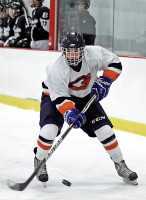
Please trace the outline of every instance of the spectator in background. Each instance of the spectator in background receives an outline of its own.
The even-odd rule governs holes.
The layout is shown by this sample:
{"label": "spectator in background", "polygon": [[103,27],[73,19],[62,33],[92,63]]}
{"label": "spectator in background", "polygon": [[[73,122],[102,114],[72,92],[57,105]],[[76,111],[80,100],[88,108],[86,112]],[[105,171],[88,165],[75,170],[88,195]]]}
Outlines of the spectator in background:
{"label": "spectator in background", "polygon": [[88,9],[90,6],[90,0],[72,0],[67,4],[65,3],[61,5],[60,12],[59,22],[60,28],[60,42],[66,33],[67,32],[80,32],[83,36],[86,45],[94,45],[96,36],[96,26],[95,28],[96,23],[95,19],[91,16],[88,10]]}
{"label": "spectator in background", "polygon": [[96,22],[94,18],[90,14],[88,10],[88,9],[90,6],[90,0],[75,0],[75,4],[76,4],[79,10],[79,32],[82,33],[86,45],[94,45],[96,36],[96,27],[95,29]]}
{"label": "spectator in background", "polygon": [[11,13],[11,17],[15,19],[15,24],[13,28],[14,32],[14,35],[8,38],[4,45],[5,46],[12,47],[29,48],[30,48],[30,42],[31,40],[30,33],[29,29],[30,31],[31,18],[27,16],[27,14],[24,15],[24,4],[20,1],[16,0],[11,3],[10,7],[12,11]]}
{"label": "spectator in background", "polygon": [[31,38],[31,48],[38,49],[48,49],[49,47],[49,17],[50,11],[48,7],[44,6],[43,5],[44,0],[30,0],[29,2],[31,7],[34,8],[35,8],[32,12],[32,21]]}
{"label": "spectator in background", "polygon": [[10,7],[12,0],[1,0],[2,3],[5,8],[6,16],[6,17],[3,22],[3,37],[2,39],[4,43],[9,37],[10,37],[14,35],[14,33],[13,29],[15,22],[15,18],[9,14],[13,11],[10,12]]}
{"label": "spectator in background", "polygon": [[0,47],[3,47],[4,42],[3,39],[3,31],[4,21],[7,16],[5,10],[5,6],[4,8],[3,4],[0,4]]}

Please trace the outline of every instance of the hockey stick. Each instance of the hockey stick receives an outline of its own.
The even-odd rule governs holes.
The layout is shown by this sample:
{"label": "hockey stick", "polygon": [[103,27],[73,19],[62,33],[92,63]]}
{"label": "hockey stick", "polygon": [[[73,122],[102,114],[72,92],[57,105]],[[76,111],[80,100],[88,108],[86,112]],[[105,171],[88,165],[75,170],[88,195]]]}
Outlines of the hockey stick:
{"label": "hockey stick", "polygon": [[[40,169],[42,167],[43,167],[46,162],[58,147],[62,142],[73,127],[74,124],[71,124],[60,138],[52,148],[50,152],[51,153],[48,153],[46,157],[41,161],[39,165],[34,171],[31,175],[25,182],[21,183],[17,183],[11,180],[9,180],[8,179],[7,184],[12,190],[19,191],[23,191],[29,184],[33,179]],[[96,94],[95,93],[85,106],[81,112],[84,113],[85,113],[96,98]]]}
{"label": "hockey stick", "polygon": [[[27,14],[25,7],[23,7],[24,15],[26,22],[27,26],[29,27],[30,26]],[[31,32],[31,39],[34,45],[34,48],[36,48],[35,43]]]}
{"label": "hockey stick", "polygon": [[29,23],[26,10],[25,7],[23,7],[24,15],[26,22],[27,26],[29,27],[30,26]]}

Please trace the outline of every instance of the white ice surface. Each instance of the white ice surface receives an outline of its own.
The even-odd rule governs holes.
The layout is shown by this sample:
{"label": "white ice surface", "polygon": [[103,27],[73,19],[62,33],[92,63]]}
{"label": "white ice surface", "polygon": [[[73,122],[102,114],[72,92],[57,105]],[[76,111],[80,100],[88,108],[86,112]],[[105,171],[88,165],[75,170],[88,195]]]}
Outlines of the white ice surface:
{"label": "white ice surface", "polygon": [[[0,200],[81,200],[141,200],[146,199],[146,138],[129,133],[119,131],[115,131],[125,159],[129,167],[137,172],[139,176],[138,180],[139,184],[138,186],[133,186],[125,184],[117,174],[113,164],[111,160],[99,141],[95,138],[90,138],[80,130],[72,130],[47,162],[47,166],[50,177],[47,188],[44,188],[35,178],[24,191],[20,192],[9,189],[6,183],[8,178],[9,179],[19,182],[23,182],[30,176],[33,171],[33,149],[36,143],[39,132],[39,125],[38,127],[39,116],[39,112],[24,110],[0,104]],[[62,179],[68,179],[72,184],[71,188],[62,184]],[[66,125],[63,127],[62,134],[68,126]]]}

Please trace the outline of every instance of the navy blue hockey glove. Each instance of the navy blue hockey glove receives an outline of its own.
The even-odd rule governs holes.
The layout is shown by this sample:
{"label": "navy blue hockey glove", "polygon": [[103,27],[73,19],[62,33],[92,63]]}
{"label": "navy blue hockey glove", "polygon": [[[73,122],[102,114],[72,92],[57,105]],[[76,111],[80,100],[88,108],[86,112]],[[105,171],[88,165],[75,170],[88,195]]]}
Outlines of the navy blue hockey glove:
{"label": "navy blue hockey glove", "polygon": [[86,117],[84,113],[80,113],[78,109],[74,109],[66,111],[65,115],[64,116],[65,120],[69,125],[74,124],[74,126],[72,127],[76,128],[80,128],[86,121]]}
{"label": "navy blue hockey glove", "polygon": [[102,76],[96,78],[91,90],[91,95],[90,93],[91,98],[95,93],[97,96],[96,100],[99,101],[106,97],[109,91],[111,85],[113,81],[112,79]]}

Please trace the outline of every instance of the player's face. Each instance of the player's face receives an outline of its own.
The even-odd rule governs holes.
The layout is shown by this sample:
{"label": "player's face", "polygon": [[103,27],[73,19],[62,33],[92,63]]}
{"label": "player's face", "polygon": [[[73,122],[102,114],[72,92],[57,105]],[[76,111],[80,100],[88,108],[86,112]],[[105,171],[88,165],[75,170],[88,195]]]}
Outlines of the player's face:
{"label": "player's face", "polygon": [[83,2],[79,2],[78,5],[79,10],[85,10],[86,8],[85,4]]}
{"label": "player's face", "polygon": [[2,19],[6,18],[6,13],[3,11],[1,11],[0,14],[0,19]]}
{"label": "player's face", "polygon": [[[73,63],[79,60],[81,55],[81,51],[80,48],[76,48],[78,49],[66,49],[66,53],[65,51],[67,60],[72,62]],[[76,66],[77,66],[77,64],[73,65]]]}
{"label": "player's face", "polygon": [[32,0],[30,1],[31,3],[31,7],[36,7],[36,8],[40,6],[40,1],[36,0]]}
{"label": "player's face", "polygon": [[13,16],[16,17],[20,15],[20,10],[16,8],[14,9],[12,9]]}

